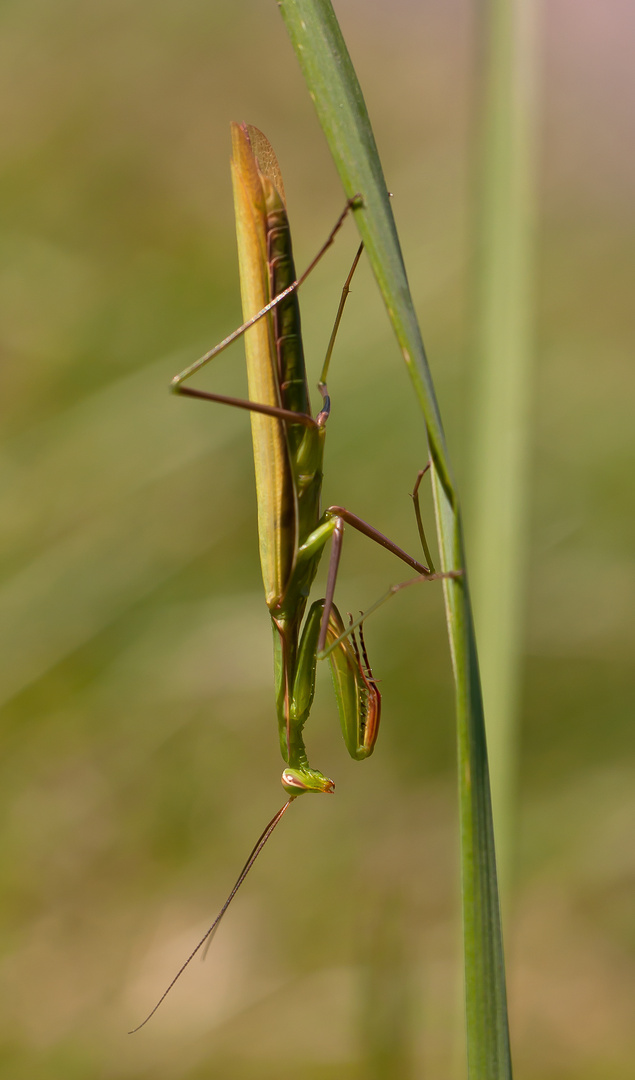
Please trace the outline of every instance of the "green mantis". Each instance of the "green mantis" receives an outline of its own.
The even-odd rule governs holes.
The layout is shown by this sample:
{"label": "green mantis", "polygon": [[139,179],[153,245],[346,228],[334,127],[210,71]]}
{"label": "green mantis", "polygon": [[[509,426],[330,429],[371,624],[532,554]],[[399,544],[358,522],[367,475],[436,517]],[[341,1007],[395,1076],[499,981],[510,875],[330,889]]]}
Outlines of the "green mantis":
{"label": "green mantis", "polygon": [[[232,169],[244,324],[239,329],[173,379],[172,390],[178,394],[241,408],[250,411],[256,479],[260,557],[265,594],[273,631],[275,692],[281,754],[285,763],[281,781],[289,798],[264,830],[216,920],[148,1016],[148,1020],[201,946],[210,939],[228,906],[275,827],[293,800],[304,793],[333,793],[334,781],[309,764],[303,732],[313,702],[317,659],[328,653],[344,740],[350,756],[359,761],[373,753],[380,720],[381,698],[370,668],[361,631],[358,642],[353,627],[346,628],[333,599],[345,524],[353,527],[393,553],[422,577],[438,576],[352,512],[338,505],[320,509],[324,444],[330,404],[326,381],[334,338],[361,246],[343,292],[339,312],[318,386],[322,399],[320,411],[312,417],[301,338],[297,289],[330,244],[349,211],[361,201],[359,196],[348,204],[320,252],[300,279],[296,279],[284,192],[279,168],[270,144],[257,128],[233,123],[232,128]],[[250,400],[235,399],[189,386],[190,377],[244,333]],[[314,602],[305,616],[308,599],[324,548],[331,540],[332,546],[325,598]]]}

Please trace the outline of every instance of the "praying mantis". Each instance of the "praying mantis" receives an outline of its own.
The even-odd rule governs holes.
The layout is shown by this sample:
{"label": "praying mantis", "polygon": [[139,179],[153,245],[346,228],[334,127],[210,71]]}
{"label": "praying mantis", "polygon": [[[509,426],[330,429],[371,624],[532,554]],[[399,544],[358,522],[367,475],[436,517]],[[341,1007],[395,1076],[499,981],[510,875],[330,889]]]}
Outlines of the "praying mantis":
{"label": "praying mantis", "polygon": [[[340,505],[320,510],[324,442],[331,405],[326,382],[333,345],[352,275],[363,250],[360,246],[346,283],[318,385],[322,400],[318,414],[312,417],[302,345],[297,290],[332,242],[348,213],[363,202],[360,195],[349,201],[322,248],[300,279],[295,274],[284,190],[276,157],[266,137],[255,127],[232,123],[232,172],[244,324],[172,380],[171,389],[177,394],[250,411],[256,481],[260,558],[266,601],[273,629],[275,694],[281,754],[285,763],[281,782],[289,798],[264,829],[214,923],[193,951],[145,1020],[134,1031],[145,1025],[200,948],[209,942],[231,901],[279,821],[296,798],[305,793],[333,793],[334,781],[309,764],[303,732],[314,698],[317,658],[329,657],[344,741],[350,756],[359,761],[373,753],[380,720],[381,696],[368,662],[360,620],[346,627],[333,599],[345,525],[349,525],[387,549],[424,579],[444,576],[434,572],[421,522],[417,492],[423,469],[413,493],[420,534],[429,565],[425,566],[374,528]],[[245,338],[249,400],[234,398],[190,387],[189,379],[243,334]],[[325,597],[312,604],[305,619],[308,598],[324,548],[331,540],[332,546]]]}

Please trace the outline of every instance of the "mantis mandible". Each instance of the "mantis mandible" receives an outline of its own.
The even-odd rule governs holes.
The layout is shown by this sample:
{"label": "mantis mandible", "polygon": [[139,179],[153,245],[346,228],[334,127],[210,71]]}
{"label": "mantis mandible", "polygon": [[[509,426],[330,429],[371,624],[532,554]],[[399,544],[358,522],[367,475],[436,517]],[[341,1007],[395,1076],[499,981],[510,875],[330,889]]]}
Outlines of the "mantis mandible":
{"label": "mantis mandible", "polygon": [[[361,245],[346,283],[318,386],[322,400],[320,411],[312,416],[302,346],[297,289],[332,242],[349,211],[362,202],[360,195],[350,200],[321,250],[299,280],[295,274],[284,190],[276,157],[266,137],[255,127],[232,123],[232,171],[244,324],[171,381],[173,393],[249,410],[251,418],[257,496],[260,557],[266,600],[273,628],[275,691],[281,753],[285,763],[281,781],[289,798],[264,830],[217,918],[138,1029],[148,1021],[199,949],[210,941],[224,913],[267,840],[293,800],[304,793],[333,793],[335,782],[309,764],[302,733],[313,702],[317,659],[328,653],[345,745],[352,758],[360,761],[373,753],[380,719],[381,697],[368,662],[362,632],[358,644],[353,625],[346,627],[333,599],[345,525],[350,525],[396,555],[423,578],[437,577],[429,557],[416,501],[419,530],[430,566],[424,565],[344,507],[331,506],[321,513],[320,502],[325,435],[331,406],[326,381],[333,344],[351,278],[362,251]],[[244,333],[249,401],[220,395],[186,386],[190,377]],[[330,540],[332,546],[325,598],[313,603],[305,619],[306,606],[323,550]]]}

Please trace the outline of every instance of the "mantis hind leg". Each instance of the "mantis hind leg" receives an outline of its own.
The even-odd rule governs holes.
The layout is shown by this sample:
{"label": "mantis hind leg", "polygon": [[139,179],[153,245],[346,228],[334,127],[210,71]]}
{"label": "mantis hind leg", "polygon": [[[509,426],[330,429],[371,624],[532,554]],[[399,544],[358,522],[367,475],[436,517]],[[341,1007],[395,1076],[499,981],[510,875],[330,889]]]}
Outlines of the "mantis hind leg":
{"label": "mantis hind leg", "polygon": [[[393,585],[354,620],[350,618],[349,626],[343,628],[337,637],[328,636],[326,632],[321,636],[318,645],[318,659],[330,658],[334,650],[340,647],[343,640],[350,637],[356,650],[355,633],[358,629],[361,640],[361,649],[371,681],[373,682],[364,647],[362,633],[362,627],[364,620],[392,597],[402,590],[423,581],[450,579],[460,579],[463,575],[463,570],[440,572],[436,571],[424,529],[419,497],[419,488],[422,480],[431,467],[431,461],[418,473],[411,496],[413,500],[418,531],[428,566],[416,577]],[[332,556],[327,587],[327,601],[333,595],[337,570],[341,549],[341,535],[334,530],[334,552]],[[364,524],[365,528],[359,529],[382,545],[394,550],[379,533],[379,538],[373,535],[374,531]],[[415,568],[417,563],[409,558],[404,559],[398,548],[394,553]],[[358,519],[348,522],[359,528]],[[334,507],[329,510],[342,510]],[[354,515],[348,515],[347,520]]]}

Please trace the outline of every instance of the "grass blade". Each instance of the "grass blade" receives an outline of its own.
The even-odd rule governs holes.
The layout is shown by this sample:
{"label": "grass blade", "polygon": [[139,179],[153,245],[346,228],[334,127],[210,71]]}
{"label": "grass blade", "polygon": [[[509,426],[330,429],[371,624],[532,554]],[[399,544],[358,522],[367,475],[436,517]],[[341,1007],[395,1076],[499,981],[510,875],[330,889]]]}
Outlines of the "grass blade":
{"label": "grass blade", "polygon": [[486,714],[500,885],[503,905],[513,874],[517,776],[517,733],[525,582],[530,440],[531,346],[532,198],[536,9],[530,0],[490,0],[485,17],[485,41],[479,149],[480,156],[476,214],[478,238],[473,284],[476,311],[474,409],[470,511],[468,517],[471,538],[472,582]]}
{"label": "grass blade", "polygon": [[[417,323],[385,183],[362,92],[329,0],[281,0],[279,6],[347,196],[361,194],[365,204],[354,214],[424,416],[432,464],[432,478],[441,562],[444,570],[465,568],[461,522],[456,492],[451,477],[441,422],[420,331]],[[511,1077],[504,969],[483,709],[467,578],[443,581],[456,690],[467,1025],[468,1068],[473,1080]]]}

